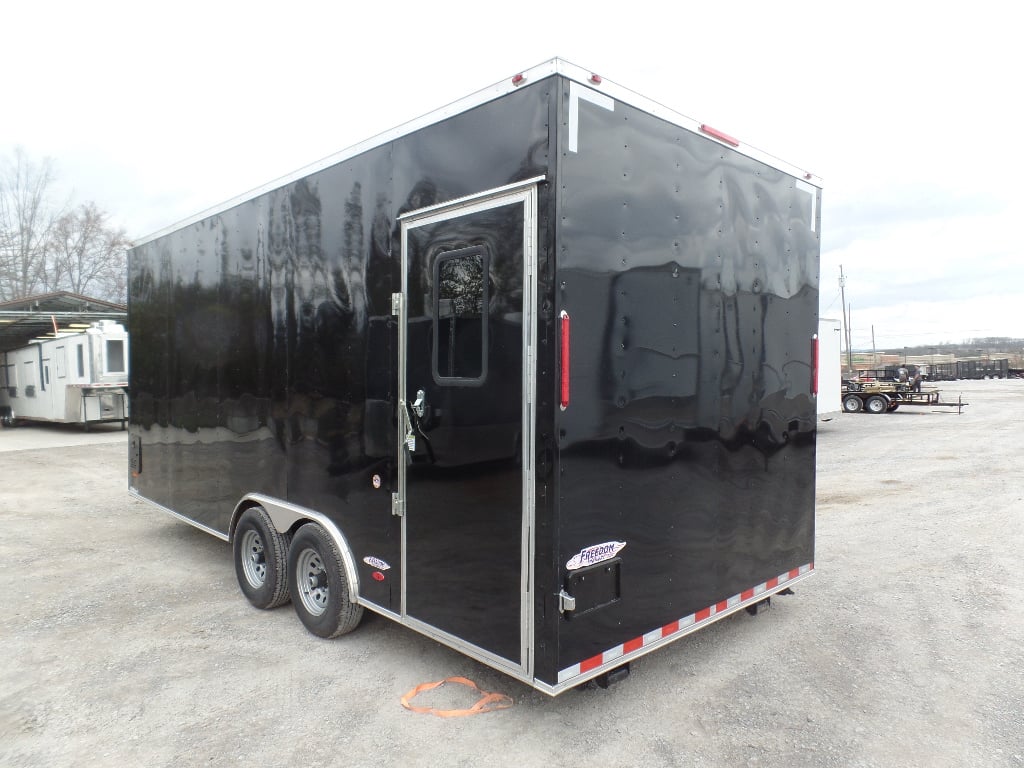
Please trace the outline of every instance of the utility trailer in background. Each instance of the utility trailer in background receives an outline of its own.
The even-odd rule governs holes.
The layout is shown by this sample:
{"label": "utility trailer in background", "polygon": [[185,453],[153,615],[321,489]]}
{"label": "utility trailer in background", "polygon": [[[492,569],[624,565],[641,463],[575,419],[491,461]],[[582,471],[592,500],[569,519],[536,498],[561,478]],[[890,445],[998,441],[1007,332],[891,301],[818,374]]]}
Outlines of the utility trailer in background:
{"label": "utility trailer in background", "polygon": [[55,338],[36,341],[17,349],[0,352],[0,425],[11,427],[22,421],[81,424],[87,431],[91,424],[120,421],[123,429],[127,420],[128,338],[123,326],[111,320],[102,320],[77,333],[61,333]]}
{"label": "utility trailer in background", "polygon": [[926,366],[921,366],[927,370],[926,377],[927,381],[952,381],[958,379],[957,370],[957,364],[955,361],[947,362],[930,363]]}
{"label": "utility trailer in background", "polygon": [[813,572],[816,412],[813,363],[818,301],[820,186],[818,179],[572,64],[553,60],[141,242],[130,253],[130,331],[134,343],[129,452],[131,493],[232,544],[240,588],[254,605],[265,609],[290,601],[313,633],[329,638],[353,629],[368,608],[553,695],[619,669],[637,657],[745,608],[755,609]]}
{"label": "utility trailer in background", "polygon": [[978,380],[985,379],[1002,379],[1009,378],[1009,358],[983,359],[961,360],[956,361],[956,376],[960,379]]}
{"label": "utility trailer in background", "polygon": [[849,381],[842,388],[842,410],[848,413],[864,412],[877,414],[894,412],[902,406],[955,407],[960,414],[964,405],[961,395],[956,402],[942,402],[939,389],[924,387],[916,390],[910,383],[873,381],[860,383]]}

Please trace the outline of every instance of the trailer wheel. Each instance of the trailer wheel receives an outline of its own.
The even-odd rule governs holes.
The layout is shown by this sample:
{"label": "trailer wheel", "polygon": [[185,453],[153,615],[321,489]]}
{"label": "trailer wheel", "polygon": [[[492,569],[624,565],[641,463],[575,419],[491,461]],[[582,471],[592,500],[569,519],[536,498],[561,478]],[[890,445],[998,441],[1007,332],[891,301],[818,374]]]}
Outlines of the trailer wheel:
{"label": "trailer wheel", "polygon": [[858,413],[862,408],[863,404],[860,398],[855,395],[848,395],[842,400],[842,405],[844,412],[851,413]]}
{"label": "trailer wheel", "polygon": [[260,609],[274,608],[288,602],[290,598],[286,567],[289,548],[289,535],[277,532],[265,510],[257,505],[244,511],[236,527],[233,539],[233,550],[236,575],[241,590],[251,604]]}
{"label": "trailer wheel", "polygon": [[301,621],[311,633],[324,638],[333,638],[351,631],[359,624],[363,613],[362,606],[350,600],[348,580],[345,573],[342,557],[334,541],[321,526],[311,523],[300,528],[293,538],[290,546],[288,578],[294,607]]}
{"label": "trailer wheel", "polygon": [[888,410],[889,404],[888,400],[884,396],[878,395],[873,395],[866,400],[865,407],[869,413],[877,414],[884,413]]}

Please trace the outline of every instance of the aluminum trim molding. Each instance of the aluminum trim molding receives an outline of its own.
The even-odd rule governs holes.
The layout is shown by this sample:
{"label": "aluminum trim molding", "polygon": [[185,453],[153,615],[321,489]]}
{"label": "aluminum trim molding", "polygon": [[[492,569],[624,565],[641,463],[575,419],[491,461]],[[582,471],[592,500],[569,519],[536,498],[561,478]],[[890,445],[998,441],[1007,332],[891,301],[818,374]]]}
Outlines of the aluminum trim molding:
{"label": "aluminum trim molding", "polygon": [[[394,140],[464,112],[551,76],[561,75],[597,92],[602,93],[711,140],[707,134],[700,131],[701,123],[657,102],[603,77],[600,84],[590,81],[592,72],[559,58],[554,58],[521,72],[524,79],[515,85],[510,76],[479,91],[319,160],[219,204],[210,207],[137,240],[136,247],[225,211],[247,201]],[[813,185],[821,189],[822,183],[820,178],[765,152],[740,142],[739,146],[732,149]]]}
{"label": "aluminum trim molding", "polygon": [[133,488],[129,488],[129,495],[134,498],[147,504],[167,514],[196,528],[227,542],[230,541],[229,536],[223,532],[219,531],[182,515],[164,506],[141,495]]}
{"label": "aluminum trim molding", "polygon": [[350,602],[359,603],[359,580],[354,557],[346,538],[339,528],[329,519],[319,512],[285,501],[257,493],[249,493],[242,497],[234,509],[230,528],[232,536],[246,501],[254,502],[264,507],[279,533],[287,532],[296,521],[305,519],[320,524],[333,539],[341,554],[348,581]]}
{"label": "aluminum trim molding", "polygon": [[[401,529],[401,571],[400,600],[402,623],[503,671],[514,670],[513,676],[528,682],[532,680],[534,657],[533,644],[534,524],[533,454],[535,450],[534,421],[536,416],[535,379],[536,329],[538,185],[546,180],[543,175],[487,190],[440,204],[411,211],[401,217],[401,270],[402,312],[399,318],[398,450],[402,456],[405,423],[407,348],[405,307],[408,290],[408,232],[420,227],[506,205],[523,205],[523,259],[524,281],[523,314],[526,325],[523,331],[523,402],[522,415],[524,432],[522,466],[523,499],[520,553],[522,568],[520,588],[520,664],[509,668],[511,662],[465,642],[408,615],[407,596],[407,523],[403,514]],[[398,461],[398,495],[404,506],[407,495],[407,462]]]}
{"label": "aluminum trim molding", "polygon": [[521,665],[492,653],[414,618],[406,616],[400,621],[403,625],[419,633],[429,637],[472,658],[485,665],[503,672],[519,680],[532,685],[533,681],[530,675],[525,673],[525,664]]}

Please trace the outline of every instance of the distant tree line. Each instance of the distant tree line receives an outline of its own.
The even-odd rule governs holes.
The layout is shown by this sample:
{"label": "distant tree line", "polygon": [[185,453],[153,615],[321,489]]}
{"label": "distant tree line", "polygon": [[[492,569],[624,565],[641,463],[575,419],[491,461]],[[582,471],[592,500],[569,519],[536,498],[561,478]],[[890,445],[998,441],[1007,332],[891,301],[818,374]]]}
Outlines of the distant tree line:
{"label": "distant tree line", "polygon": [[131,245],[124,229],[111,224],[109,214],[90,201],[75,205],[57,200],[56,177],[52,160],[33,161],[19,147],[10,158],[0,156],[0,302],[48,292],[63,290],[123,304],[127,294],[127,250]]}
{"label": "distant tree line", "polygon": [[942,354],[953,355],[959,358],[1012,353],[1019,353],[1024,347],[1024,339],[1009,337],[984,337],[965,340],[960,343],[947,342],[929,345],[914,345],[896,348],[891,346],[878,353],[914,356],[933,354]]}

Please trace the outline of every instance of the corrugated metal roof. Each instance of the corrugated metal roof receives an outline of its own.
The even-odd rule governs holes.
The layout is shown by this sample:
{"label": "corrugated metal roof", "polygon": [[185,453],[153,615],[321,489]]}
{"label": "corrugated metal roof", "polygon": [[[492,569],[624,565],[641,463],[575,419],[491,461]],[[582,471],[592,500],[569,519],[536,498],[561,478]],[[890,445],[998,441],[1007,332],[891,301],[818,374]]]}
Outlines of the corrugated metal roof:
{"label": "corrugated metal roof", "polygon": [[63,331],[71,330],[74,325],[77,330],[99,320],[107,319],[125,322],[127,317],[127,306],[66,291],[61,291],[22,298],[6,302],[0,302],[0,351],[18,348],[39,337],[55,337],[55,329]]}

